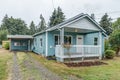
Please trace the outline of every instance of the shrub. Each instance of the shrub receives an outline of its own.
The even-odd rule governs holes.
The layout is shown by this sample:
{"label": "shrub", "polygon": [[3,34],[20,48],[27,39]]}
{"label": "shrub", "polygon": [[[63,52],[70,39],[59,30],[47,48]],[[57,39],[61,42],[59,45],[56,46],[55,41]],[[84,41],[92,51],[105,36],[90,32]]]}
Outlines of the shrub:
{"label": "shrub", "polygon": [[115,55],[115,51],[111,50],[106,50],[105,53],[105,57],[108,59],[113,59]]}
{"label": "shrub", "polygon": [[9,43],[8,41],[5,45],[5,49],[7,49],[8,51],[9,47]]}

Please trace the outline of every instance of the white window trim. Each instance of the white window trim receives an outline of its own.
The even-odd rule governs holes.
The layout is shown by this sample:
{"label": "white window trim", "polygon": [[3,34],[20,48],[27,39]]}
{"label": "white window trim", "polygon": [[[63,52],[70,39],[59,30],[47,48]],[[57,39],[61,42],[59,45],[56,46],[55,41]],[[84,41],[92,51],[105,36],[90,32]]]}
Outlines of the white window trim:
{"label": "white window trim", "polygon": [[98,42],[98,37],[94,37],[94,46],[95,44],[95,38],[97,38],[97,43],[96,41],[97,45],[99,45]]}
{"label": "white window trim", "polygon": [[[65,35],[63,36],[67,36],[71,37],[71,44],[73,44],[73,36],[71,35]],[[61,36],[58,34],[54,34],[54,38],[55,40],[55,36]],[[60,43],[60,39],[58,39],[58,43]],[[56,44],[59,45],[61,44]]]}

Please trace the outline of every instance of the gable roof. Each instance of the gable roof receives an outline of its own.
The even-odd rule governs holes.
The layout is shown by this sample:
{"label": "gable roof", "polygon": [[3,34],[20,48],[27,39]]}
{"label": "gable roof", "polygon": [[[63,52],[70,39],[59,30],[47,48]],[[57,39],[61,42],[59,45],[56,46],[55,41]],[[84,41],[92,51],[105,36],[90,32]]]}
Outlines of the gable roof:
{"label": "gable roof", "polygon": [[33,36],[40,34],[46,31],[50,31],[61,28],[75,21],[86,17],[92,22],[97,26],[95,27],[98,27],[106,36],[105,32],[106,34],[106,31],[93,19],[87,14],[86,14],[80,13],[82,14],[79,14],[69,19],[68,19],[61,23],[57,25],[52,27],[48,27],[44,30],[42,30],[42,31],[35,34]]}
{"label": "gable roof", "polygon": [[7,35],[7,38],[10,39],[31,39],[34,38],[30,35]]}

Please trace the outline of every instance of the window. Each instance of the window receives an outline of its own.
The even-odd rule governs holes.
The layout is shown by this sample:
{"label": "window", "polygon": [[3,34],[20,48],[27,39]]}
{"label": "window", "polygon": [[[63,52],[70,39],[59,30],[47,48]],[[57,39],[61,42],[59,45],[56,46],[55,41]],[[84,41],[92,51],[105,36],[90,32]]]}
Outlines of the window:
{"label": "window", "polygon": [[40,44],[41,48],[43,44],[42,41],[43,41],[41,37],[40,40]]}
{"label": "window", "polygon": [[[67,35],[65,35],[64,38],[64,43],[67,44],[65,43],[70,43],[71,45],[71,40],[72,40],[71,36]],[[55,45],[59,45],[60,43],[60,36],[59,35],[55,35]]]}
{"label": "window", "polygon": [[56,35],[55,36],[55,45],[59,45],[60,43],[60,36]]}
{"label": "window", "polygon": [[71,36],[64,36],[64,43],[66,44],[67,43],[71,44]]}
{"label": "window", "polygon": [[14,46],[20,46],[20,42],[14,42]]}
{"label": "window", "polygon": [[14,42],[14,46],[24,46],[27,45],[23,42]]}
{"label": "window", "polygon": [[98,38],[94,38],[94,45],[98,45]]}

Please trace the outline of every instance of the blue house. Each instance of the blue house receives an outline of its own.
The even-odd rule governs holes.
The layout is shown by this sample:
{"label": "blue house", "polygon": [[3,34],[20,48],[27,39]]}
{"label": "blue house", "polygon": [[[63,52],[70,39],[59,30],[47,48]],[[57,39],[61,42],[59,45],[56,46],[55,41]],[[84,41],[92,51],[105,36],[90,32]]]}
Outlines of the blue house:
{"label": "blue house", "polygon": [[[106,32],[98,23],[87,14],[84,14],[82,13],[59,24],[55,26],[46,28],[46,29],[33,35],[33,40],[30,40],[30,49],[34,52],[42,55],[46,57],[49,56],[54,56],[58,59],[56,60],[63,62],[65,59],[70,58],[81,58],[81,60],[84,60],[86,58],[91,58],[96,57],[100,59],[102,58],[102,54],[104,53],[104,40],[107,35],[105,34]],[[66,47],[68,43],[70,44],[68,49],[67,47]],[[69,51],[70,55],[68,53]],[[31,37],[30,39],[32,39]]]}

